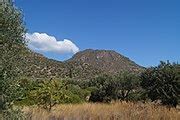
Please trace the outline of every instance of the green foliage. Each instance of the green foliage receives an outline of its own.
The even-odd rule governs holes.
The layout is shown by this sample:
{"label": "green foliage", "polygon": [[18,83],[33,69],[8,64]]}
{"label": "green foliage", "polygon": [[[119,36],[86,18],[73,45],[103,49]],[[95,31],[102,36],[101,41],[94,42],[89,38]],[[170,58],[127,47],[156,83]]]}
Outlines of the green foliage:
{"label": "green foliage", "polygon": [[14,104],[14,102],[20,99],[22,99],[23,95],[23,88],[21,87],[20,86],[18,82],[19,81],[17,81],[13,80],[15,81],[10,81],[6,82],[6,86],[3,86],[2,88],[4,93],[2,98],[1,101],[2,106],[1,104],[1,110],[5,110],[11,108]]}
{"label": "green foliage", "polygon": [[0,63],[0,72],[4,79],[8,79],[8,78],[12,79],[16,76],[18,71],[17,68],[17,64],[19,56],[24,52],[25,48],[25,41],[23,35],[24,37],[25,30],[21,12],[11,4],[6,3],[6,5],[2,3],[0,5],[0,52],[1,56]]}
{"label": "green foliage", "polygon": [[48,110],[51,110],[52,107],[57,104],[70,103],[81,103],[85,101],[86,97],[86,96],[90,95],[90,91],[85,89],[81,89],[78,85],[72,84],[67,84],[67,82],[60,80],[34,80],[26,79],[26,78],[18,81],[21,88],[23,88],[22,93],[23,93],[21,99],[17,99],[19,100],[15,101],[16,105],[38,105]]}
{"label": "green foliage", "polygon": [[[112,100],[130,100],[129,94],[130,95],[131,93],[135,93],[135,91],[139,88],[139,84],[138,77],[137,77],[133,74],[129,74],[125,72],[113,77],[111,77],[106,75],[104,76],[97,77],[95,80],[91,81],[90,85],[92,86],[96,86],[96,90],[92,91],[90,98],[90,101],[95,102],[110,102]],[[132,95],[131,98],[132,100]]]}
{"label": "green foliage", "polygon": [[132,91],[134,95],[135,94],[139,88],[140,84],[139,78],[135,75],[134,74],[130,74],[126,72],[123,73],[119,75],[115,77],[117,78],[115,78],[117,82],[117,87],[118,85],[117,90],[117,95],[118,99],[123,100],[128,100],[129,95],[132,94]]}
{"label": "green foliage", "polygon": [[148,69],[143,73],[142,72],[141,78],[142,82],[141,83],[142,88],[144,88],[145,89],[148,96],[152,101],[159,100],[161,100],[162,104],[175,106],[178,104],[178,100],[180,96],[180,76],[179,65],[177,64],[170,64],[169,62],[165,63],[166,62],[162,62],[156,67],[152,67]]}
{"label": "green foliage", "polygon": [[0,119],[5,120],[26,120],[26,117],[23,113],[19,108],[13,108],[15,109],[10,109],[2,112],[4,113],[0,114]]}
{"label": "green foliage", "polygon": [[39,81],[26,78],[22,78],[19,80],[18,81],[20,88],[22,88],[22,95],[21,99],[16,100],[15,103],[17,105],[32,105],[36,104],[35,100],[31,94],[32,91],[36,90],[40,87],[40,83],[43,81]]}
{"label": "green foliage", "polygon": [[80,94],[75,94],[73,93],[69,90],[64,90],[63,92],[67,97],[68,95],[68,99],[64,99],[61,103],[66,104],[71,103],[76,104],[77,103],[81,103],[85,101],[78,95]]}
{"label": "green foliage", "polygon": [[70,84],[79,86],[81,89],[85,89],[85,88],[89,87],[90,82],[89,81],[89,80],[73,79],[63,79],[62,81],[66,84],[64,85],[69,85]]}
{"label": "green foliage", "polygon": [[4,120],[5,119],[16,119],[20,116],[20,112],[18,112],[12,108],[15,101],[21,98],[22,96],[22,88],[20,88],[18,82],[14,81],[18,74],[17,64],[14,64],[19,61],[18,58],[21,55],[25,48],[25,42],[23,37],[25,32],[25,30],[21,12],[13,5],[7,1],[6,3],[2,2],[0,4],[0,56],[1,54],[0,61],[0,113]]}
{"label": "green foliage", "polygon": [[90,91],[89,90],[80,88],[78,85],[77,85],[70,84],[66,86],[67,90],[74,94],[79,96],[81,100],[82,98],[83,102],[86,98],[86,97],[90,95]]}
{"label": "green foliage", "polygon": [[91,93],[91,95],[89,99],[90,101],[95,102],[109,102],[112,98],[112,97],[115,92],[114,93],[115,84],[113,84],[113,78],[111,76],[105,75],[101,75],[103,76],[100,76],[90,81],[90,86],[96,87]]}
{"label": "green foliage", "polygon": [[148,98],[145,93],[142,89],[141,89],[134,91],[129,93],[129,94],[126,99],[126,100],[134,102],[140,101],[143,102],[148,100]]}
{"label": "green foliage", "polygon": [[35,100],[35,103],[41,106],[46,109],[51,110],[51,108],[55,105],[59,103],[61,103],[65,100],[69,98],[68,97],[63,91],[63,84],[59,81],[52,80],[48,81],[50,80],[44,80],[46,81],[42,81],[39,85],[37,89],[30,91],[30,97]]}

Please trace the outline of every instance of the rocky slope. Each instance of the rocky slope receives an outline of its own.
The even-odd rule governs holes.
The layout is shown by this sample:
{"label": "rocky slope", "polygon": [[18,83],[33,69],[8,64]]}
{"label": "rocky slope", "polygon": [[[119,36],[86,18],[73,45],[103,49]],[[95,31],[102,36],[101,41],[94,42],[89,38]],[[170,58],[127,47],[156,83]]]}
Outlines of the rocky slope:
{"label": "rocky slope", "polygon": [[86,79],[94,77],[100,74],[105,74],[103,73],[110,74],[115,74],[119,72],[125,71],[134,72],[140,72],[143,68],[132,61],[129,58],[125,57],[114,51],[108,50],[97,50],[87,49],[76,54],[70,59],[66,61],[62,62],[50,59],[47,58],[40,54],[32,52],[31,51],[27,54],[19,59],[19,61],[21,61],[19,65],[18,65],[22,75],[25,76],[33,78],[65,78],[67,77],[79,79]]}
{"label": "rocky slope", "polygon": [[136,64],[136,63],[132,61],[128,58],[114,51],[110,50],[96,50],[88,49],[84,51],[82,51],[76,54],[70,59],[67,61],[73,61],[85,63],[90,65],[97,69],[98,69],[105,72],[106,73],[110,73],[112,74],[117,73],[122,71],[137,72],[142,70],[144,68],[140,66]]}
{"label": "rocky slope", "polygon": [[69,78],[85,79],[90,78],[95,75],[96,75],[103,73],[99,70],[90,66],[90,65],[80,62],[73,61],[69,62],[64,62],[58,61],[51,59],[49,59],[42,55],[38,53],[35,53],[31,51],[26,54],[22,56],[24,57],[19,58],[19,64],[17,65],[20,71],[22,76],[28,77],[36,79],[47,78]]}

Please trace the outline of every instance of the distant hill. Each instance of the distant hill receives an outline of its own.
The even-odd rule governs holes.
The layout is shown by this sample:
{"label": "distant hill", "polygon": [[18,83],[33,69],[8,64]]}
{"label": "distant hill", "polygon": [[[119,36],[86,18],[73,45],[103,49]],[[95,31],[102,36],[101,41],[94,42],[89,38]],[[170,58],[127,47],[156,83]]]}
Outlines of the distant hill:
{"label": "distant hill", "polygon": [[50,59],[38,53],[37,53],[30,51],[29,51],[18,60],[21,61],[17,63],[20,63],[17,65],[20,71],[22,76],[24,76],[37,79],[40,78],[67,78],[71,77],[72,78],[85,79],[90,78],[94,76],[102,73],[101,71],[95,68],[94,68],[87,64],[79,62],[72,61],[70,62],[63,62]]}
{"label": "distant hill", "polygon": [[66,70],[66,68],[63,62],[58,61],[46,58],[46,57],[38,53],[35,53],[31,51],[29,52],[28,52],[24,55],[23,56],[22,58],[21,56],[21,61],[19,65],[18,66],[21,71],[22,75],[34,78],[44,78],[54,76],[58,76],[62,77],[64,73]]}
{"label": "distant hill", "polygon": [[34,52],[30,51],[18,60],[22,61],[17,65],[23,76],[25,76],[33,78],[65,78],[67,77],[79,79],[85,79],[92,78],[98,75],[103,74],[115,74],[119,72],[125,71],[134,72],[140,72],[143,68],[132,61],[126,57],[125,57],[114,51],[108,50],[97,50],[87,49],[76,54],[70,59],[66,61],[63,62],[50,59],[49,59],[42,55]]}
{"label": "distant hill", "polygon": [[94,67],[95,68],[105,72],[106,73],[110,73],[112,74],[124,71],[134,72],[138,72],[142,70],[144,68],[138,65],[134,62],[132,61],[128,58],[114,51],[110,50],[96,50],[88,49],[80,52],[79,52],[72,57],[71,59],[67,60],[68,62],[72,61],[76,62],[80,62],[88,64]]}

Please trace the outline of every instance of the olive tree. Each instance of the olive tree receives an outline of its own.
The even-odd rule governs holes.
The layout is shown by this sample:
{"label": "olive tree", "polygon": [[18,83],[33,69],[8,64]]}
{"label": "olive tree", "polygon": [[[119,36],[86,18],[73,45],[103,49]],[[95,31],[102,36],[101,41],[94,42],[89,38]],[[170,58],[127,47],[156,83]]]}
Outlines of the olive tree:
{"label": "olive tree", "polygon": [[140,84],[138,77],[136,75],[125,72],[123,72],[118,75],[114,76],[109,76],[105,75],[97,77],[96,79],[90,82],[91,87],[92,86],[94,86],[97,88],[93,91],[92,92],[90,97],[90,101],[95,102],[110,102],[112,100],[129,100],[131,94],[135,92],[139,87],[139,82]]}
{"label": "olive tree", "polygon": [[180,72],[179,65],[177,64],[172,64],[168,62],[161,62],[157,67],[153,67],[149,68],[143,73],[142,72],[141,78],[142,82],[141,83],[142,88],[144,88],[145,89],[148,96],[152,101],[159,100],[161,100],[161,103],[165,105],[168,105],[176,107],[177,106],[180,95]]}
{"label": "olive tree", "polygon": [[25,29],[21,12],[16,8],[10,0],[5,0],[1,2],[0,3],[0,110],[1,114],[4,110],[10,109],[13,104],[14,99],[16,99],[16,97],[19,97],[16,92],[17,88],[18,89],[18,83],[14,82],[13,81],[18,74],[17,64],[15,64],[19,61],[18,59],[19,57],[25,49],[25,41],[24,39]]}
{"label": "olive tree", "polygon": [[136,92],[139,89],[140,85],[139,77],[136,75],[131,73],[131,74],[127,72],[124,72],[120,74],[115,77],[117,85],[117,92],[116,90],[117,94],[116,92],[117,96],[117,99],[122,100],[129,100],[129,98],[131,94]]}

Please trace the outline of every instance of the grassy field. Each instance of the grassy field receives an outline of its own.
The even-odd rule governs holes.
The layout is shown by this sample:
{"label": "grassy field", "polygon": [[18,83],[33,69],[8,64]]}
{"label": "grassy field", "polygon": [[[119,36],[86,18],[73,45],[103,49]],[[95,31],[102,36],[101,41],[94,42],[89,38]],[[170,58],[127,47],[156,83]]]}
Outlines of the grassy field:
{"label": "grassy field", "polygon": [[59,105],[54,107],[51,112],[49,112],[43,109],[36,107],[28,107],[24,108],[24,111],[27,115],[29,120],[180,120],[180,111],[176,109],[171,108],[171,109],[161,106],[160,106],[149,104],[136,103],[116,102],[117,103],[107,104],[95,104],[91,103],[77,104]]}

